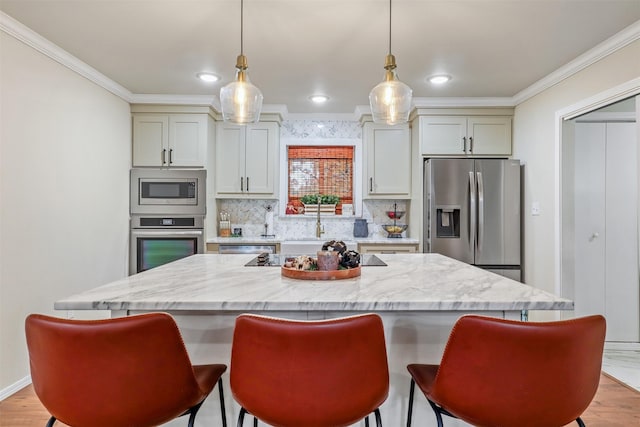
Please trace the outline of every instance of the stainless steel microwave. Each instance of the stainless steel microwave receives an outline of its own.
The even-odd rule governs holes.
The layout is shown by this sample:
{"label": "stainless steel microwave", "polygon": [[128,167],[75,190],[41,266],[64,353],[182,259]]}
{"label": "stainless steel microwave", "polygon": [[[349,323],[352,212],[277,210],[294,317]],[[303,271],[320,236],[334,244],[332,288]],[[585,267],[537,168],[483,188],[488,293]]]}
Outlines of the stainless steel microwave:
{"label": "stainless steel microwave", "polygon": [[130,178],[130,214],[173,214],[204,215],[206,211],[206,193],[205,188],[206,170],[197,170],[147,169],[131,169]]}

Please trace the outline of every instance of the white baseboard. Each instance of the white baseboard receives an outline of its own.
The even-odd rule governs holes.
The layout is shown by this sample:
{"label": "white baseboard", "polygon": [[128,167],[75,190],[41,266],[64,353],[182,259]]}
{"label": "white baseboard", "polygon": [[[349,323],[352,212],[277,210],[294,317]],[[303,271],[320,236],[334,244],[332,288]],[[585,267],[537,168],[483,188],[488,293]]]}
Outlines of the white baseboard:
{"label": "white baseboard", "polygon": [[4,400],[25,387],[31,384],[31,379],[30,375],[25,377],[11,385],[1,390],[0,391],[0,401]]}

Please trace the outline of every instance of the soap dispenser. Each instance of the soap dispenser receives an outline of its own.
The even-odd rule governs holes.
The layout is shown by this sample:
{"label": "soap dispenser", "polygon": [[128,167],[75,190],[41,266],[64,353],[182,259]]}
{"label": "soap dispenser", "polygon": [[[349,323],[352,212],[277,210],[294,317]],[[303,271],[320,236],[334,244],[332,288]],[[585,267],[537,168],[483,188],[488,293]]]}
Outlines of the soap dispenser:
{"label": "soap dispenser", "polygon": [[359,219],[355,219],[354,225],[354,229],[353,233],[354,237],[368,237],[368,227],[367,220],[363,218],[357,218]]}

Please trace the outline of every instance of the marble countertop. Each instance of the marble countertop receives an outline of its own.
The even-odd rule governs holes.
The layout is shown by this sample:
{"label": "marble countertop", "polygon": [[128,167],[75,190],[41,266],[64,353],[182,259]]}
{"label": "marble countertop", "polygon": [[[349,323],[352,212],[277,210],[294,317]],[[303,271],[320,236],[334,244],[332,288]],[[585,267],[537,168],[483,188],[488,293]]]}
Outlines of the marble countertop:
{"label": "marble countertop", "polygon": [[248,254],[234,255],[198,254],[176,261],[55,302],[54,307],[59,310],[151,310],[174,311],[184,310],[209,311],[447,311],[499,310],[503,311],[526,310],[572,310],[574,302],[438,254],[377,254],[388,266],[362,267],[361,276],[350,279],[331,281],[307,281],[282,277],[279,267],[244,267],[255,255]]}
{"label": "marble countertop", "polygon": [[[285,238],[281,236],[268,237],[252,236],[254,237],[244,236],[240,237],[213,237],[207,238],[206,243],[233,244],[271,244],[280,243],[284,241],[311,240],[315,238],[303,239],[297,239]],[[405,237],[401,238],[375,237],[363,238],[349,237],[337,238],[342,240],[366,244],[419,244],[419,239]],[[320,242],[331,240],[334,238],[324,238],[316,239]]]}

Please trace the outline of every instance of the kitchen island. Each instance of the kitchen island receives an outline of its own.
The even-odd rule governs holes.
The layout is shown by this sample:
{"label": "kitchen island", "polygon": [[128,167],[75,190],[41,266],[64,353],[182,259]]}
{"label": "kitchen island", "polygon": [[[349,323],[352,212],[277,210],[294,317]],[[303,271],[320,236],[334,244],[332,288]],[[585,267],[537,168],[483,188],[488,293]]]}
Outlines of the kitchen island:
{"label": "kitchen island", "polygon": [[[57,301],[54,307],[59,310],[110,310],[113,317],[151,311],[167,311],[176,317],[193,363],[229,363],[234,320],[239,313],[250,312],[297,319],[322,319],[375,311],[383,318],[388,349],[391,387],[389,397],[382,408],[384,426],[395,427],[406,424],[406,414],[409,380],[405,365],[414,362],[430,363],[439,361],[452,325],[458,317],[468,312],[515,319],[528,310],[572,310],[573,302],[438,254],[377,254],[388,266],[363,266],[359,277],[336,281],[304,281],[282,277],[280,267],[244,267],[255,255],[241,255],[196,255]],[[435,425],[435,419],[423,397],[417,395],[413,423],[423,426]],[[202,425],[218,425],[216,397],[211,396],[203,406],[198,422]],[[227,392],[230,418],[237,415],[237,409]],[[456,420],[448,420],[447,426],[467,425]],[[228,392],[228,376],[224,375]]]}

